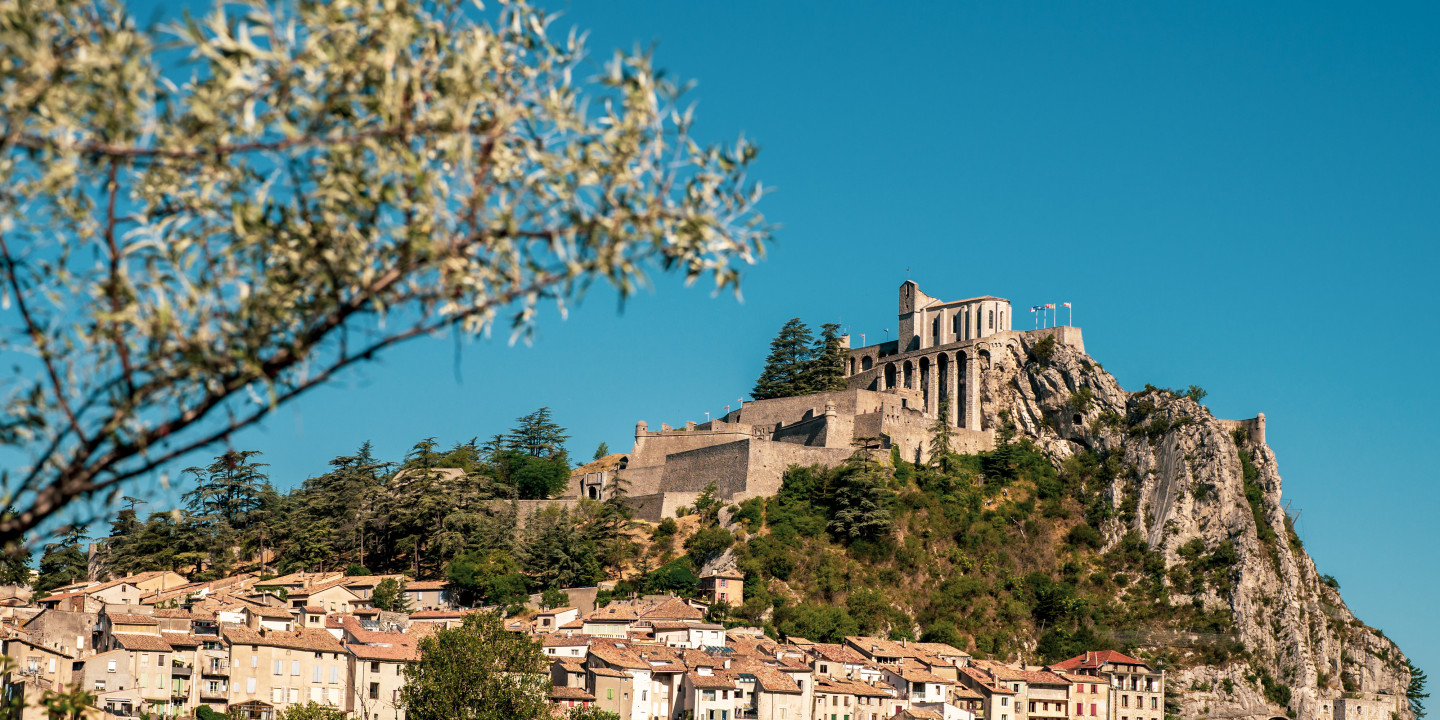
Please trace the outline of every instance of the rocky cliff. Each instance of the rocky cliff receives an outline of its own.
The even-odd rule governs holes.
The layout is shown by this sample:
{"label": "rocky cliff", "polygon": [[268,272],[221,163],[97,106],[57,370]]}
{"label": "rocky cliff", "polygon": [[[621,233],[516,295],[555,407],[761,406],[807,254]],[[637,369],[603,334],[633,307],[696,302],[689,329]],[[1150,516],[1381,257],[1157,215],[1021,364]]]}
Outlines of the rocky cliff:
{"label": "rocky cliff", "polygon": [[1240,555],[1222,588],[1167,579],[1172,604],[1202,604],[1206,610],[1230,610],[1234,637],[1245,649],[1221,665],[1209,664],[1193,650],[1193,638],[1157,636],[1140,641],[1154,652],[1178,659],[1168,681],[1182,694],[1182,718],[1272,717],[1331,718],[1335,701],[1348,692],[1388,694],[1401,718],[1412,717],[1404,696],[1410,673],[1402,651],[1379,631],[1356,619],[1301,546],[1282,508],[1281,481],[1274,452],[1263,442],[1263,423],[1219,420],[1193,398],[1163,389],[1128,392],[1087,355],[1063,344],[1027,337],[1017,347],[994,356],[981,390],[986,425],[1030,437],[1055,463],[1087,451],[1117,458],[1122,471],[1110,480],[1109,499],[1120,512],[1102,530],[1109,547],[1133,529],[1166,559],[1167,568],[1182,568],[1201,546],[1208,551],[1228,542]]}

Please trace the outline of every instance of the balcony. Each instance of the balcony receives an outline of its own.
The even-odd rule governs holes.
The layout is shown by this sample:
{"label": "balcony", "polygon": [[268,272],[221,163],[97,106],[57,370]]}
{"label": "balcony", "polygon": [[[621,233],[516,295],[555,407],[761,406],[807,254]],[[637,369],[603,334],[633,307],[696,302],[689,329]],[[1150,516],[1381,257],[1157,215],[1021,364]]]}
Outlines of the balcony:
{"label": "balcony", "polygon": [[224,701],[228,700],[228,688],[224,687],[213,689],[206,687],[202,687],[199,692],[201,700],[215,700]]}
{"label": "balcony", "polygon": [[173,666],[170,671],[172,677],[191,677],[193,671],[191,667],[185,666]]}
{"label": "balcony", "polygon": [[228,677],[230,674],[229,667],[229,663],[224,660],[219,662],[212,662],[202,666],[201,676],[215,676]]}

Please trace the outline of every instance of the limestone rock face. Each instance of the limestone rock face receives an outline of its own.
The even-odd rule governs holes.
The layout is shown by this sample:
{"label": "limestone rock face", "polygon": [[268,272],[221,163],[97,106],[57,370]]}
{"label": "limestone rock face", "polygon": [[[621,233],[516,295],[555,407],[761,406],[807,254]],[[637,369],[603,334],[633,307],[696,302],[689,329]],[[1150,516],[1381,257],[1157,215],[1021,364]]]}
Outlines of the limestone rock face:
{"label": "limestone rock face", "polygon": [[[1214,666],[1184,662],[1167,676],[1172,688],[1182,693],[1182,718],[1332,718],[1334,701],[1349,689],[1390,696],[1400,717],[1413,719],[1404,695],[1409,679],[1405,656],[1393,642],[1355,618],[1336,590],[1323,583],[1314,563],[1288,529],[1281,499],[1281,481],[1274,454],[1253,426],[1215,418],[1194,400],[1163,391],[1127,392],[1091,358],[1068,346],[1055,344],[1046,363],[1035,358],[1035,338],[1025,336],[1005,353],[996,353],[981,390],[986,427],[1001,428],[1008,422],[1057,462],[1086,449],[1121,455],[1127,471],[1111,481],[1110,496],[1116,507],[1138,493],[1138,509],[1132,521],[1113,520],[1102,530],[1109,550],[1127,531],[1138,531],[1172,566],[1183,562],[1178,549],[1197,537],[1211,550],[1228,539],[1241,556],[1233,571],[1234,591],[1223,595],[1208,587],[1194,595],[1186,588],[1170,587],[1172,604],[1203,603],[1207,611],[1226,606],[1232,612],[1236,634],[1252,658]],[[1260,498],[1260,516],[1270,531],[1263,541],[1245,487],[1241,450],[1248,452]],[[1254,677],[1262,670],[1293,692],[1289,708],[1270,703]],[[1190,652],[1172,639],[1155,643]]]}

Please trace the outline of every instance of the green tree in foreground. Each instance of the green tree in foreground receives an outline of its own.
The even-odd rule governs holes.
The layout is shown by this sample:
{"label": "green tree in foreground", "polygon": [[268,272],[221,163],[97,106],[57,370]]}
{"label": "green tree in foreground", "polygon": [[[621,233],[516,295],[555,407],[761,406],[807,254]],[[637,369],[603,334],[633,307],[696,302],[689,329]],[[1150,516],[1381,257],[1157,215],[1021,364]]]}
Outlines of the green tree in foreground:
{"label": "green tree in foreground", "polygon": [[405,684],[401,691],[401,701],[410,720],[536,720],[551,717],[547,696],[550,686],[547,662],[538,643],[526,637],[505,631],[502,619],[494,613],[478,612],[467,616],[460,628],[439,630],[420,641],[421,660],[404,667]]}
{"label": "green tree in foreground", "polygon": [[346,720],[347,714],[339,709],[331,706],[321,704],[312,700],[302,705],[298,704],[290,705],[278,716],[278,720]]}
{"label": "green tree in foreground", "polygon": [[13,543],[76,500],[96,497],[232,435],[342,371],[409,339],[451,330],[478,337],[499,322],[527,334],[542,303],[566,305],[597,280],[628,296],[653,273],[671,270],[723,289],[738,288],[740,270],[760,257],[769,232],[754,208],[763,191],[745,177],[756,151],[750,144],[704,147],[691,139],[691,115],[681,104],[682,87],[655,70],[648,54],[615,55],[595,81],[583,80],[584,32],[550,32],[553,18],[519,1],[484,6],[453,0],[355,0],[340,8],[328,3],[217,2],[208,18],[142,31],[120,0],[0,0],[0,228],[0,350],[22,365],[0,399],[0,447],[26,456],[1,482],[8,497],[27,499],[11,517],[0,517],[0,547]]}

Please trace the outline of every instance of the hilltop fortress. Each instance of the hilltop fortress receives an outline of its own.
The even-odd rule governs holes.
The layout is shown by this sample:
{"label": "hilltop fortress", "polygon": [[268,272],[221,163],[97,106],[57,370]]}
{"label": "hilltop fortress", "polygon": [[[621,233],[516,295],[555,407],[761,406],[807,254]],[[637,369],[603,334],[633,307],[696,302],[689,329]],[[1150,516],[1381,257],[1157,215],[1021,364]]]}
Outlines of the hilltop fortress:
{"label": "hilltop fortress", "polygon": [[951,427],[954,450],[967,453],[994,448],[994,434],[987,406],[996,391],[986,385],[993,358],[1019,350],[1021,336],[1050,336],[1083,352],[1083,341],[1079,328],[1059,327],[1028,331],[1012,330],[1013,312],[1007,299],[989,296],[947,302],[924,294],[916,283],[908,280],[899,287],[897,338],[886,342],[850,349],[850,336],[841,337],[848,354],[846,390],[748,402],[723,417],[706,423],[688,422],[677,428],[663,424],[655,431],[642,421],[637,424],[631,452],[607,456],[576,470],[567,495],[569,499],[606,497],[617,480],[622,480],[639,517],[656,521],[691,503],[712,482],[725,503],[777,493],[785,469],[792,464],[836,466],[862,447],[887,452],[893,447],[908,461],[927,461],[929,441],[943,408]]}

